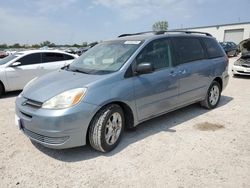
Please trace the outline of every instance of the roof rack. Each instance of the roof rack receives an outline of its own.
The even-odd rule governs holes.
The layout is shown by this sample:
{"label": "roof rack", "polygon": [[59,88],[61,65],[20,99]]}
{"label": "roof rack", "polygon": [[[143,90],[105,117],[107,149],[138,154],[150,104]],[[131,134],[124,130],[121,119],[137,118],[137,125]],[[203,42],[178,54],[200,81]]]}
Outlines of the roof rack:
{"label": "roof rack", "polygon": [[179,33],[194,34],[203,34],[207,36],[212,36],[211,34],[206,32],[190,31],[183,31],[173,30],[171,31],[163,30],[161,31],[149,31],[136,33],[126,34],[119,35],[118,38],[122,37],[131,36],[146,34],[151,33],[157,35],[169,33]]}

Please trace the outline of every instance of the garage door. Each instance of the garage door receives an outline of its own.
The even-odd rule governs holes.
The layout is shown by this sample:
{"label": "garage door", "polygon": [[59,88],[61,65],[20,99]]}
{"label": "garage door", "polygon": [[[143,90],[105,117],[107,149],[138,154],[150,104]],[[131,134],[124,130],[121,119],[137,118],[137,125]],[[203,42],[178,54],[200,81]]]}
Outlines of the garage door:
{"label": "garage door", "polygon": [[236,43],[237,44],[243,40],[243,37],[244,29],[235,29],[231,30],[225,30],[224,37],[224,41],[231,41]]}

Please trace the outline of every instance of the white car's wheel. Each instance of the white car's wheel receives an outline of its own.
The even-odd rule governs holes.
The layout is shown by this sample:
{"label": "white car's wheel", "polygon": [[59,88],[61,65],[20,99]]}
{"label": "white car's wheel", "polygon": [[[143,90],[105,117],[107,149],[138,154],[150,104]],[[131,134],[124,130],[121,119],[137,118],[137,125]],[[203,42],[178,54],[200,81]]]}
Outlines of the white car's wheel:
{"label": "white car's wheel", "polygon": [[2,83],[0,81],[0,98],[4,93],[4,87]]}

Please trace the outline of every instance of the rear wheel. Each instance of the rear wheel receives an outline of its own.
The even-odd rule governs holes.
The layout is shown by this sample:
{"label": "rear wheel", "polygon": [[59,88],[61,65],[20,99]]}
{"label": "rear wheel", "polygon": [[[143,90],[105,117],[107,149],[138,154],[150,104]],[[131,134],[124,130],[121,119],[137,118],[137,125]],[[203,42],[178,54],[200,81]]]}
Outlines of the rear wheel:
{"label": "rear wheel", "polygon": [[0,98],[4,93],[4,87],[2,83],[0,81]]}
{"label": "rear wheel", "polygon": [[103,152],[107,152],[113,150],[118,144],[119,143],[124,130],[124,114],[122,109],[119,105],[113,104],[112,104],[105,107],[98,112],[93,119],[90,125],[89,134],[89,141],[91,146],[95,149]]}
{"label": "rear wheel", "polygon": [[206,108],[209,109],[214,109],[218,104],[220,100],[221,94],[221,88],[220,84],[216,81],[213,81],[208,90],[207,93],[205,100],[201,102],[201,105]]}

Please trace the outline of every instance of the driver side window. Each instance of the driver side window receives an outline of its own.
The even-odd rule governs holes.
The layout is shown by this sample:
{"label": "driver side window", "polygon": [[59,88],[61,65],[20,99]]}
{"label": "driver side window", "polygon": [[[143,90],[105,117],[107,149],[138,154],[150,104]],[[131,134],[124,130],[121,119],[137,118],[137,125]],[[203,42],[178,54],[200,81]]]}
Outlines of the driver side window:
{"label": "driver side window", "polygon": [[171,51],[169,41],[166,39],[159,39],[149,43],[141,52],[137,57],[136,60],[137,64],[149,62],[151,62],[155,70],[169,67],[172,65]]}
{"label": "driver side window", "polygon": [[41,57],[40,53],[33,53],[35,54],[30,54],[23,57],[18,60],[17,61],[21,63],[22,66],[25,65],[40,64],[41,62]]}

